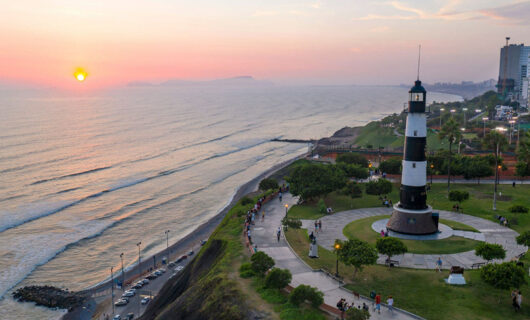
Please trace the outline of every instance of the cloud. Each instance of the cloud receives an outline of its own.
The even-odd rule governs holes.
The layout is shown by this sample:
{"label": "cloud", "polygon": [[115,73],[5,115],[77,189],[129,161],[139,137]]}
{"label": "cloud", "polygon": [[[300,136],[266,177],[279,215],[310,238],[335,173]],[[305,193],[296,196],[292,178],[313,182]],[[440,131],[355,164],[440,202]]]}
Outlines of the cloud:
{"label": "cloud", "polygon": [[503,21],[509,24],[524,25],[530,25],[530,1],[526,1],[495,8],[482,10],[479,11],[483,16],[491,19],[496,20]]}
{"label": "cloud", "polygon": [[318,1],[309,5],[311,6],[309,7],[316,9],[317,9],[321,8],[322,4],[320,1]]}

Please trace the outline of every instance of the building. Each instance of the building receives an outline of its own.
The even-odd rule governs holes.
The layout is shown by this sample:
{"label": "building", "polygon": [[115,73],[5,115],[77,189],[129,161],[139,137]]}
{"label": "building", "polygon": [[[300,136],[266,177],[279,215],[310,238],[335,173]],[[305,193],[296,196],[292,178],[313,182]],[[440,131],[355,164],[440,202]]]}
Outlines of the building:
{"label": "building", "polygon": [[[527,108],[529,107],[530,95],[530,74],[527,77],[523,78],[522,84],[521,101],[522,99],[521,105]],[[526,72],[528,72],[530,73],[530,70]]]}
{"label": "building", "polygon": [[404,154],[402,164],[402,174],[400,192],[400,202],[394,206],[392,215],[387,224],[388,229],[400,233],[421,235],[422,234],[431,234],[438,231],[438,215],[432,213],[432,208],[426,204],[427,197],[426,190],[427,167],[426,150],[427,137],[426,114],[426,92],[419,78],[409,92],[409,102],[407,112],[407,118],[405,134]]}
{"label": "building", "polygon": [[530,53],[530,46],[524,46],[524,44],[513,44],[502,47],[500,52],[499,73],[498,82],[497,84],[498,92],[505,95],[513,100],[522,102],[523,90],[523,79],[529,77]]}
{"label": "building", "polygon": [[513,114],[513,108],[510,106],[497,105],[495,108],[496,113],[495,114],[494,119],[500,121],[505,121],[511,119],[511,118]]}

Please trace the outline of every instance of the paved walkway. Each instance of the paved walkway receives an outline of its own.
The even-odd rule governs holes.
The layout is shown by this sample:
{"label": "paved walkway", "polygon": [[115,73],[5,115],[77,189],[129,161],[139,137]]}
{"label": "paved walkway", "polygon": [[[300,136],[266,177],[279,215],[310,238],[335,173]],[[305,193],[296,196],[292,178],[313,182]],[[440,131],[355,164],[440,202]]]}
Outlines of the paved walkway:
{"label": "paved walkway", "polygon": [[[275,260],[277,267],[290,270],[293,276],[291,284],[294,287],[303,284],[309,285],[317,288],[324,293],[324,299],[326,304],[334,307],[340,298],[345,298],[348,303],[354,302],[356,306],[364,302],[371,305],[371,301],[362,297],[356,300],[353,295],[347,291],[341,288],[339,283],[324,273],[319,271],[315,271],[307,265],[295,255],[288,245],[283,236],[277,242],[276,231],[281,224],[281,220],[285,214],[285,204],[293,205],[298,201],[289,194],[284,194],[282,204],[277,198],[265,204],[263,208],[266,212],[265,221],[261,223],[261,217],[251,229],[252,241],[258,246],[258,250],[265,252]],[[419,317],[414,316],[396,309],[392,315],[385,306],[380,314],[372,312],[371,319],[418,319]],[[399,299],[395,301],[399,307]]]}
{"label": "paved walkway", "polygon": [[[511,229],[502,226],[494,222],[470,215],[438,210],[434,210],[440,213],[440,218],[460,222],[471,226],[480,231],[480,233],[460,231],[455,231],[455,235],[457,235],[476,240],[500,244],[506,249],[506,257],[503,261],[508,261],[517,256],[527,251],[527,247],[517,245],[515,238],[519,234]],[[390,215],[393,208],[378,207],[380,208],[367,208],[340,212],[322,218],[322,227],[323,231],[317,235],[318,242],[321,246],[332,249],[335,239],[347,240],[343,233],[343,228],[349,223],[356,220],[381,215]],[[459,266],[470,269],[474,263],[486,262],[485,260],[475,255],[473,251],[451,254],[439,254],[435,255],[423,254],[415,254],[409,253],[402,255],[391,257],[399,262],[400,267],[427,269],[434,269],[436,260],[441,257],[444,269],[448,269],[452,266]],[[314,220],[302,220],[302,227],[310,231],[314,231]],[[378,264],[384,264],[385,256],[379,255]]]}

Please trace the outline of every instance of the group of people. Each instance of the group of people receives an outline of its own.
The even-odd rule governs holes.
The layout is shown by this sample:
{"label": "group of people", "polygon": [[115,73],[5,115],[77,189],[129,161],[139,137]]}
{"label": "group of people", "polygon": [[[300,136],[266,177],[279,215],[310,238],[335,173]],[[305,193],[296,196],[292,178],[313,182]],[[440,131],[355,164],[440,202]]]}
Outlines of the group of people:
{"label": "group of people", "polygon": [[[376,310],[380,315],[381,311],[381,302],[382,298],[380,294],[374,291],[373,290],[370,294],[370,298],[374,299],[373,309],[374,313]],[[393,308],[394,300],[392,296],[388,296],[386,303],[387,303],[388,310],[392,313],[393,313]]]}
{"label": "group of people", "polygon": [[388,199],[386,195],[384,197],[380,197],[381,202],[382,200],[382,205],[388,207],[393,207],[393,203],[391,199]]}
{"label": "group of people", "polygon": [[383,237],[387,237],[389,236],[389,232],[388,229],[384,230],[382,228],[380,232],[382,238]]}
{"label": "group of people", "polygon": [[317,233],[322,232],[322,221],[320,220],[315,220],[314,225],[316,234]]}
{"label": "group of people", "polygon": [[508,225],[508,221],[507,221],[506,217],[502,216],[499,216],[498,219],[500,224],[506,227]]}
{"label": "group of people", "polygon": [[[251,249],[254,253],[257,252],[257,246],[251,247],[252,243],[251,232],[251,225],[255,225],[255,223],[256,217],[261,209],[264,199],[263,197],[258,199],[258,200],[254,206],[251,210],[247,211],[246,215],[244,232],[248,239],[248,244]],[[265,213],[263,210],[262,212],[262,220],[263,222],[265,217]]]}
{"label": "group of people", "polygon": [[460,204],[456,203],[457,204],[453,205],[452,209],[453,211],[463,213],[463,208],[458,205]]}
{"label": "group of people", "polygon": [[[344,314],[350,309],[355,308],[354,302],[352,301],[351,303],[347,303],[346,299],[342,298],[341,298],[337,304],[337,308],[341,311],[341,318],[344,318]],[[358,309],[362,309],[368,311],[369,311],[369,306],[365,303],[363,301],[362,306],[360,303],[357,307]]]}
{"label": "group of people", "polygon": [[511,293],[512,301],[512,305],[514,308],[514,309],[516,312],[520,310],[521,309],[522,299],[522,295],[520,290],[513,290]]}

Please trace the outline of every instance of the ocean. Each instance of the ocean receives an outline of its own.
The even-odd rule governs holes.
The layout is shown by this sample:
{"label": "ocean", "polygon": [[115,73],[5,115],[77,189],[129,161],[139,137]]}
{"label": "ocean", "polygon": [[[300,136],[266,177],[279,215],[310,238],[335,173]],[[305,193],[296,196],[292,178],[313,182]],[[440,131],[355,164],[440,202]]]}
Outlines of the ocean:
{"label": "ocean", "polygon": [[[133,87],[109,90],[91,94],[61,94],[45,91],[3,91],[0,98],[0,252],[0,311],[3,319],[57,319],[63,313],[13,301],[10,292],[19,286],[48,284],[77,291],[108,279],[110,267],[121,268],[120,255],[123,251],[125,266],[137,262],[137,242],[142,241],[142,256],[148,256],[166,248],[165,230],[170,230],[169,243],[176,242],[212,217],[227,204],[238,187],[274,165],[307,151],[308,145],[276,142],[270,142],[274,138],[314,139],[328,136],[344,126],[358,126],[392,113],[401,111],[407,99],[407,89],[401,87],[330,86],[292,87],[280,86],[191,86],[187,87]],[[462,100],[458,96],[428,92],[429,100],[442,101]]]}

